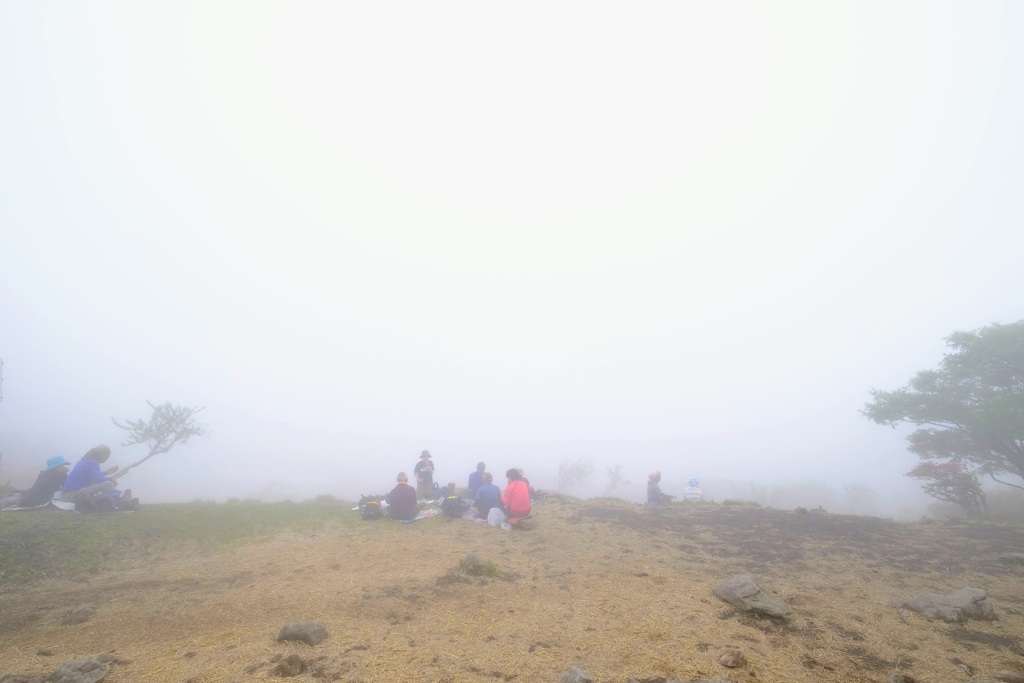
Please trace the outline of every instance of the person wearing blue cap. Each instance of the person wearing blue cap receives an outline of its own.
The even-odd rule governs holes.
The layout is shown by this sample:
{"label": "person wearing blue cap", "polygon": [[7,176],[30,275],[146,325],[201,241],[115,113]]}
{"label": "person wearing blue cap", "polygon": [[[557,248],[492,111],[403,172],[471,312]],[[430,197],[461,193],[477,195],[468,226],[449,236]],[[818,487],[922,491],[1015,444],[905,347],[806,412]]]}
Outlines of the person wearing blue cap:
{"label": "person wearing blue cap", "polygon": [[694,477],[689,480],[689,484],[684,491],[683,498],[684,501],[701,501],[703,498],[703,493],[698,478]]}
{"label": "person wearing blue cap", "polygon": [[23,493],[19,503],[19,507],[33,507],[45,505],[50,502],[54,494],[63,487],[71,465],[63,456],[53,456],[47,460],[45,469],[41,471],[32,487]]}

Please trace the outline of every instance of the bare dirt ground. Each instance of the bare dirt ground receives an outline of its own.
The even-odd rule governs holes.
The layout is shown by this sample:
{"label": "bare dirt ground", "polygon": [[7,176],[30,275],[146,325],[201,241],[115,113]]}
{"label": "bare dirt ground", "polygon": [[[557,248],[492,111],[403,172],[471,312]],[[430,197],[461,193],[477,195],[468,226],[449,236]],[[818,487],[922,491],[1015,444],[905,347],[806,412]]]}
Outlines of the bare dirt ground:
{"label": "bare dirt ground", "polygon": [[[297,652],[310,667],[293,680],[479,682],[483,681],[552,682],[572,666],[579,666],[599,683],[709,678],[740,682],[882,681],[897,671],[929,683],[982,679],[1006,668],[1024,672],[1024,565],[999,561],[999,554],[1024,552],[1024,526],[1018,524],[947,522],[904,525],[874,518],[796,513],[739,506],[700,504],[655,511],[628,503],[552,499],[537,508],[534,530],[510,533],[465,521],[436,517],[405,526],[385,520],[279,537],[211,555],[188,554],[126,561],[122,570],[73,580],[41,581],[0,593],[0,673],[44,674],[70,659],[112,651],[118,659],[105,681],[193,682],[274,679],[275,660]],[[987,590],[999,620],[949,625],[885,606],[886,599],[924,592],[950,593],[967,585]],[[718,581],[745,572],[789,602],[795,614],[786,623],[739,613],[712,595]],[[280,627],[295,620],[314,620],[326,626],[330,636],[317,646],[275,642]],[[500,567],[502,577],[475,577],[459,572],[459,563],[469,552]],[[61,623],[68,610],[84,602],[98,610],[90,621],[72,626]],[[740,647],[748,665],[728,670],[717,661],[726,646]]]}

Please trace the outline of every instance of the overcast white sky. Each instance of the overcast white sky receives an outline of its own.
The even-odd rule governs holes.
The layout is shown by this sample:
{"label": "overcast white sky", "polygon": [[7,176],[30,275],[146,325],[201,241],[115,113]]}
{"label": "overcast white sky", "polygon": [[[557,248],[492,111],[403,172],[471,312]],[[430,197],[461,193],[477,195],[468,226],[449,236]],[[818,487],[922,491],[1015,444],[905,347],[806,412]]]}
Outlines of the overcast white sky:
{"label": "overcast white sky", "polygon": [[5,468],[33,472],[53,453],[74,460],[97,442],[111,443],[121,464],[139,457],[109,420],[145,414],[145,400],[203,405],[214,436],[139,467],[131,485],[142,498],[186,500],[286,490],[295,495],[383,491],[429,447],[441,479],[461,482],[480,458],[496,473],[516,464],[548,486],[564,456],[626,466],[638,499],[648,471],[661,468],[667,482],[821,480],[836,486],[855,481],[904,495],[915,487],[900,476],[915,463],[901,436],[858,415],[871,387],[892,389],[940,359],[948,333],[1023,318],[1024,3],[361,3],[42,3],[0,0],[0,355],[5,363],[0,438]]}

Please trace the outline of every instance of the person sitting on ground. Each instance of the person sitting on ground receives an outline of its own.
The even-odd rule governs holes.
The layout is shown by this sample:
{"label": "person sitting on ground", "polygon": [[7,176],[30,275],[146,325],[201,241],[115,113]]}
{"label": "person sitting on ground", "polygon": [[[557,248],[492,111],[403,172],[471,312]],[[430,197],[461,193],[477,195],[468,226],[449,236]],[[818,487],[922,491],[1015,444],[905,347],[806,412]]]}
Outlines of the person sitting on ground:
{"label": "person sitting on ground", "polygon": [[689,484],[684,491],[682,498],[683,501],[701,501],[703,497],[703,493],[698,479],[695,477],[689,480]]}
{"label": "person sitting on ground", "polygon": [[647,504],[651,506],[658,506],[669,502],[676,497],[672,495],[664,494],[660,488],[661,473],[658,471],[649,475],[647,491]]}
{"label": "person sitting on ground", "polygon": [[535,489],[532,486],[528,478],[526,478],[524,470],[521,466],[517,468],[515,468],[519,473],[521,479],[526,485],[529,492],[530,499],[531,503],[536,501],[537,498]]}
{"label": "person sitting on ground", "polygon": [[397,484],[387,496],[388,505],[387,512],[392,519],[407,521],[414,519],[418,513],[417,496],[416,491],[408,482],[408,476],[404,471],[397,474]]}
{"label": "person sitting on ground", "polygon": [[499,526],[507,530],[511,528],[510,521],[524,518],[530,515],[531,507],[529,488],[518,469],[512,468],[505,473],[508,481],[506,488],[501,497],[501,506],[492,508],[488,516],[488,523],[494,526]]}
{"label": "person sitting on ground", "polygon": [[420,498],[424,500],[437,497],[437,491],[435,491],[433,479],[434,468],[434,464],[431,459],[431,455],[427,449],[421,452],[420,460],[416,465],[413,472],[417,482],[416,490]]}
{"label": "person sitting on ground", "polygon": [[56,492],[62,489],[72,465],[62,456],[53,456],[46,461],[47,468],[41,471],[32,487],[23,493],[18,504],[21,507],[33,507],[45,505],[50,502]]}
{"label": "person sitting on ground", "polygon": [[477,490],[483,482],[483,476],[486,466],[484,462],[479,462],[476,467],[476,470],[469,475],[468,486],[472,497],[475,497]]}
{"label": "person sitting on ground", "polygon": [[493,484],[493,477],[491,473],[487,472],[482,472],[482,484],[477,488],[474,500],[474,505],[476,508],[476,516],[481,519],[487,519],[491,509],[500,506],[501,502],[501,491],[499,487]]}
{"label": "person sitting on ground", "polygon": [[130,489],[122,492],[116,490],[117,481],[111,476],[120,469],[116,466],[101,471],[100,465],[109,459],[111,451],[107,445],[99,445],[89,450],[70,471],[62,488],[62,498],[78,505],[86,506],[97,493],[105,493],[115,505],[126,505],[132,502]]}

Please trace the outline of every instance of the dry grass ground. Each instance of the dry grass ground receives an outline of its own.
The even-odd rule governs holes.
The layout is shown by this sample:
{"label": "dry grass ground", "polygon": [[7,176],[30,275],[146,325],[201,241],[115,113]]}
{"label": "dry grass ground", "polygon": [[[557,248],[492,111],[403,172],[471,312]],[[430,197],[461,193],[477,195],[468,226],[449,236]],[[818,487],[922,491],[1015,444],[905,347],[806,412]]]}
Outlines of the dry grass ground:
{"label": "dry grass ground", "polygon": [[[465,521],[436,517],[405,526],[385,520],[284,534],[219,551],[165,553],[126,561],[121,569],[85,577],[50,579],[5,588],[0,596],[0,673],[41,674],[69,659],[111,651],[124,663],[114,666],[105,681],[201,682],[271,679],[274,658],[296,651],[312,666],[294,680],[479,682],[483,681],[554,682],[571,666],[579,666],[600,683],[671,678],[715,678],[739,682],[881,681],[898,671],[932,683],[982,678],[1002,669],[1024,670],[1024,567],[998,562],[999,553],[1024,552],[1024,526],[995,523],[942,523],[903,525],[871,518],[806,514],[721,505],[675,506],[659,512],[623,502],[552,499],[538,507],[534,530],[510,533]],[[918,592],[950,592],[969,584],[987,590],[1000,618],[992,623],[943,624],[883,605],[886,599]],[[738,613],[711,594],[718,580],[746,572],[790,602],[795,614],[788,624]],[[280,626],[303,618],[325,624],[330,638],[313,647],[275,642]],[[472,577],[458,571],[459,563],[469,552],[502,568],[503,577]],[[741,647],[749,663],[742,669],[726,669],[716,661],[725,646]],[[81,625],[62,625],[63,615],[82,602],[97,608],[96,616]]]}

